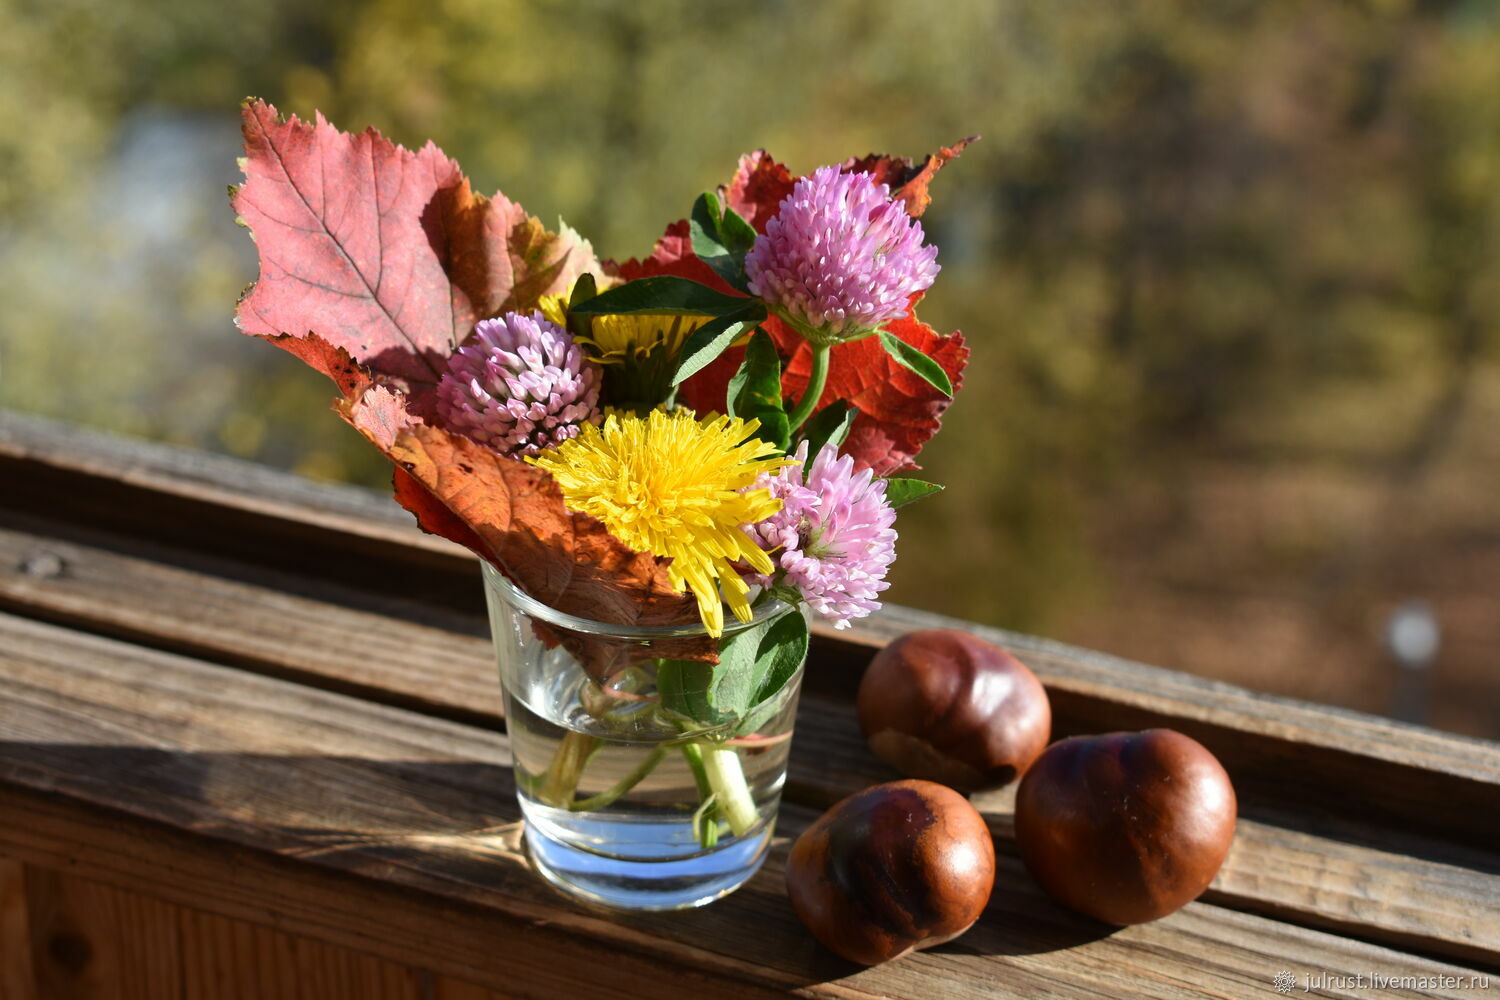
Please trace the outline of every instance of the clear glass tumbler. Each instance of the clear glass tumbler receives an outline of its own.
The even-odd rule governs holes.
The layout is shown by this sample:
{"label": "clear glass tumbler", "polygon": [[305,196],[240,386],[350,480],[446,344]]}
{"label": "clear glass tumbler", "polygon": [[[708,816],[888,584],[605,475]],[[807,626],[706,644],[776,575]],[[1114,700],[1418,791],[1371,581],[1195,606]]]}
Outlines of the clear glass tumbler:
{"label": "clear glass tumbler", "polygon": [[[484,579],[529,854],[540,873],[561,889],[607,905],[636,910],[678,909],[703,905],[739,887],[759,869],[769,847],[786,770],[802,668],[778,692],[735,719],[712,724],[683,706],[702,704],[704,691],[684,690],[684,678],[703,678],[704,672],[676,658],[709,642],[701,626],[625,627],[586,620],[551,609],[522,592],[492,566],[484,564]],[[727,620],[724,639],[799,611],[772,600],[758,608],[750,624]]]}

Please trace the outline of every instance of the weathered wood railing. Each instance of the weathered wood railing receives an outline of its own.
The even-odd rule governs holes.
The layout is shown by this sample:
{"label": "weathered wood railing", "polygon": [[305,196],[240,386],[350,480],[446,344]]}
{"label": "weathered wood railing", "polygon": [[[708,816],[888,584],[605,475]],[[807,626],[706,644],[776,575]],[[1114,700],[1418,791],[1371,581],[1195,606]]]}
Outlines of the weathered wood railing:
{"label": "weathered wood railing", "polygon": [[1168,725],[1198,738],[1228,766],[1241,798],[1240,831],[1224,869],[1202,900],[1159,922],[1114,932],[1055,907],[1035,888],[1014,856],[1008,791],[977,797],[996,834],[1002,863],[988,914],[959,942],[865,971],[824,953],[799,926],[779,886],[786,842],[833,800],[891,774],[865,751],[849,703],[863,661],[890,636],[950,620],[896,607],[849,633],[816,635],[775,855],[750,886],[701,912],[622,919],[563,900],[530,873],[519,843],[506,737],[473,558],[420,532],[387,499],[351,488],[318,485],[244,463],[7,416],[0,421],[0,998],[180,997],[760,996],[790,991],[819,996],[1270,996],[1275,974],[1455,976],[1426,994],[1476,996],[1466,977],[1500,972],[1500,746],[1272,697],[1026,637],[965,625],[1017,651],[1047,684],[1058,735]]}

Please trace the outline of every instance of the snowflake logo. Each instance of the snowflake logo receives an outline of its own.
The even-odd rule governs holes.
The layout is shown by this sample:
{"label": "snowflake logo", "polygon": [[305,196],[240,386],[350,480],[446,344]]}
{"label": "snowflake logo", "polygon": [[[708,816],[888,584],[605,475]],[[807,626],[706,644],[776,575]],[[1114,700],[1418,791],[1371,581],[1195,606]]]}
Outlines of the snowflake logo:
{"label": "snowflake logo", "polygon": [[1277,992],[1284,994],[1291,993],[1295,985],[1295,977],[1292,972],[1283,970],[1277,973],[1273,979],[1273,985]]}

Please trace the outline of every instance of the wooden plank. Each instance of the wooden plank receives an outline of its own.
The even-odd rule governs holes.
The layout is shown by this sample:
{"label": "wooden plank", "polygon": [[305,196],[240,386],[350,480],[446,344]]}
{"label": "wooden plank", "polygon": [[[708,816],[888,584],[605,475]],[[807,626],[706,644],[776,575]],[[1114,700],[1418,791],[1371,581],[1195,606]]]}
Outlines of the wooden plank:
{"label": "wooden plank", "polygon": [[24,881],[25,866],[17,860],[0,857],[0,1000],[38,1000],[35,976],[31,959],[32,948]]}
{"label": "wooden plank", "polygon": [[[768,867],[746,889],[702,912],[616,920],[563,902],[528,871],[518,847],[504,735],[23,620],[0,616],[0,815],[15,817],[0,828],[0,851],[229,916],[383,955],[493,989],[576,995],[660,995],[662,987],[721,995],[763,995],[791,989],[810,996],[1226,996],[1257,990],[1286,962],[1346,973],[1430,971],[1459,977],[1463,968],[1198,903],[1156,924],[1114,933],[1050,905],[1007,857],[991,912],[963,942],[876,969],[857,970],[821,951],[797,924],[778,882],[784,839]],[[812,819],[814,811],[789,804],[782,825],[792,834]]]}
{"label": "wooden plank", "polygon": [[[20,507],[61,483],[54,512],[65,510],[100,514],[97,523],[147,523],[159,511],[116,508],[112,501],[119,492],[132,490],[158,507],[178,498],[184,510],[198,504],[212,520],[215,510],[237,519],[258,516],[298,530],[308,527],[336,535],[357,537],[382,546],[397,541],[404,549],[426,551],[433,562],[468,559],[462,549],[417,529],[410,516],[388,497],[345,485],[320,483],[243,460],[114,434],[0,409],[0,467],[16,471],[18,477],[6,479],[9,494],[5,505]],[[103,489],[109,502],[102,503],[74,484],[93,484]]]}
{"label": "wooden plank", "polygon": [[[302,586],[270,577],[251,584],[92,546],[0,529],[0,567],[51,566],[53,573],[0,572],[0,605],[231,664],[450,718],[500,726],[498,693],[489,641],[296,594]],[[1400,853],[1377,841],[1371,846],[1291,829],[1311,822],[1305,814],[1289,814],[1264,796],[1243,796],[1244,821],[1232,856],[1208,896],[1217,903],[1463,960],[1500,962],[1500,921],[1484,921],[1485,913],[1500,912],[1500,880],[1496,856],[1422,837],[1406,840]],[[827,805],[876,780],[892,776],[869,755],[847,706],[807,696],[793,751],[788,797],[809,805]],[[1010,840],[1010,794],[978,798],[1001,837]],[[1371,900],[1370,878],[1379,872],[1387,900]]]}
{"label": "wooden plank", "polygon": [[[28,533],[0,529],[0,568],[0,602],[0,606],[198,656],[463,721],[500,726],[498,691],[489,640],[301,595],[310,589],[304,580],[259,570],[254,584],[229,577],[234,565],[216,566],[219,574],[112,551],[101,540],[87,545],[44,536],[42,522],[27,522]],[[1369,843],[1350,842],[1358,831],[1296,832],[1314,817],[1288,811],[1280,799],[1261,790],[1242,795],[1243,819],[1234,851],[1207,898],[1224,905],[1459,959],[1500,964],[1500,922],[1482,916],[1500,910],[1500,857],[1428,837],[1399,835],[1383,826],[1373,827]],[[787,796],[806,805],[825,806],[873,782],[896,776],[869,755],[848,707],[811,695],[803,702]],[[999,837],[1010,840],[1010,793],[978,798]],[[1371,898],[1371,879],[1383,886],[1380,900]],[[37,574],[20,568],[40,564],[55,571]],[[341,596],[357,604],[357,592]]]}
{"label": "wooden plank", "polygon": [[477,566],[472,556],[448,541],[422,533],[391,498],[353,487],[320,484],[235,459],[134,440],[0,410],[0,507],[19,513],[48,515],[194,550],[232,556],[251,564],[294,569],[316,568],[320,578],[368,588],[385,570],[435,607],[453,606],[478,611]]}
{"label": "wooden plank", "polygon": [[[245,571],[231,564],[74,529],[66,531],[29,518],[12,517],[10,526],[0,527],[0,608],[36,617],[388,703],[406,706],[462,720],[499,725],[502,711],[498,678],[484,620],[454,615],[438,616],[423,606],[398,600],[372,601],[367,595],[269,569],[254,571],[254,583],[235,578]],[[191,561],[193,569],[172,565],[172,559]],[[67,534],[88,544],[55,536]]]}
{"label": "wooden plank", "polygon": [[[240,919],[275,926],[503,991],[520,981],[536,994],[586,996],[650,995],[667,968],[680,988],[707,995],[766,997],[777,990],[674,965],[674,956],[641,929],[577,913],[562,927],[555,895],[525,869],[516,841],[516,807],[503,735],[3,616],[0,632],[0,852]],[[467,867],[477,895],[503,905],[464,909],[453,867]],[[596,961],[602,947],[614,953],[605,970]]]}
{"label": "wooden plank", "polygon": [[[827,666],[810,674],[810,689],[847,697],[865,659],[891,638],[913,628],[960,627],[1017,650],[1049,686],[1058,735],[1167,725],[1196,737],[1225,761],[1240,791],[1329,813],[1364,817],[1394,829],[1423,832],[1487,849],[1500,840],[1500,744],[1454,736],[1356,713],[1254,693],[1220,683],[911,609],[890,606],[847,635],[816,629],[814,658]],[[315,484],[246,463],[80,430],[37,419],[0,414],[0,477],[12,487],[0,501],[14,510],[65,518],[183,545],[197,554],[218,554],[388,596],[393,586],[436,607],[477,615],[481,604],[472,558],[447,543],[422,535],[389,500],[354,488]]]}
{"label": "wooden plank", "polygon": [[[343,600],[291,600],[288,593],[337,592],[337,588],[281,573],[235,569],[259,582],[249,583],[175,569],[160,559],[139,559],[12,530],[0,538],[0,606],[270,672],[442,712],[495,717],[482,706],[495,704],[478,621],[449,614],[443,628],[411,629],[365,609],[373,599],[381,612],[392,611],[392,598],[368,598],[346,590]],[[1395,826],[1427,828],[1487,846],[1500,839],[1500,745],[1276,698],[969,624],[971,630],[1020,651],[1044,679],[1053,702],[1057,734],[1168,725],[1200,738],[1229,766],[1242,795],[1260,790],[1278,802],[1298,801],[1349,815],[1376,814]],[[859,655],[916,626],[964,627],[967,623],[892,607],[849,636],[823,642],[813,652],[812,690],[858,679]],[[351,657],[348,635],[378,636]],[[429,671],[408,662],[412,652],[444,667]],[[415,604],[398,604],[406,618],[419,614]],[[453,642],[449,633],[455,626],[465,633]]]}
{"label": "wooden plank", "polygon": [[25,883],[29,917],[33,930],[32,956],[38,993],[52,1000],[133,1000],[137,994],[128,993],[122,979],[120,960],[125,944],[116,933],[120,926],[113,907],[117,893],[113,888],[84,880],[69,879],[56,872],[28,866]]}
{"label": "wooden plank", "polygon": [[[1492,969],[1500,964],[1500,856],[1418,837],[1318,821],[1318,829],[1307,829],[1308,819],[1262,803],[1242,808],[1230,855],[1202,899],[1216,904],[1412,950],[1438,954]],[[999,843],[1014,847],[1014,786],[973,796]]]}
{"label": "wooden plank", "polygon": [[52,1000],[327,1000],[503,1000],[502,994],[304,937],[184,906],[74,875],[30,866],[26,873],[26,891],[44,938],[36,958],[41,992],[2,991],[0,1000],[40,996]]}
{"label": "wooden plank", "polygon": [[[395,963],[266,927],[189,908],[178,907],[183,959],[183,1000],[424,1000],[422,972]],[[150,996],[172,995],[162,992]]]}
{"label": "wooden plank", "polygon": [[480,986],[446,977],[433,977],[430,992],[426,995],[433,1000],[514,1000],[511,996],[492,991]]}

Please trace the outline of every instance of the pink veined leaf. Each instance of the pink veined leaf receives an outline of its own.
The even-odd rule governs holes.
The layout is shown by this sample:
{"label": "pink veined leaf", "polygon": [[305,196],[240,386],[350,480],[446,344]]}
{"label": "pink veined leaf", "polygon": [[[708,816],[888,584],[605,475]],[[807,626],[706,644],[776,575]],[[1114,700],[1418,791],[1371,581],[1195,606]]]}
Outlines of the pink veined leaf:
{"label": "pink veined leaf", "polygon": [[417,152],[398,146],[371,129],[359,134],[342,133],[319,114],[313,122],[281,117],[270,104],[252,100],[243,107],[245,183],[232,193],[234,209],[255,238],[260,258],[260,277],[241,299],[236,318],[243,332],[263,336],[316,334],[366,367],[377,377],[409,391],[414,412],[430,414],[429,396],[451,354],[479,320],[509,309],[528,310],[545,294],[565,290],[584,270],[602,274],[589,244],[570,230],[554,235],[503,195],[488,199],[474,194],[455,162],[430,143]]}
{"label": "pink veined leaf", "polygon": [[[574,615],[622,624],[680,624],[696,620],[696,600],[671,588],[663,559],[629,549],[595,520],[569,511],[550,475],[432,425],[434,388],[453,351],[481,317],[534,308],[542,295],[564,291],[585,271],[605,277],[589,245],[569,229],[552,234],[509,199],[476,197],[455,163],[430,144],[414,153],[370,131],[355,136],[340,132],[319,115],[313,123],[279,118],[274,108],[256,100],[243,107],[246,183],[233,193],[233,205],[255,238],[261,259],[261,278],[241,299],[237,315],[242,330],[268,340],[332,379],[340,390],[336,411],[396,464],[394,494],[424,529],[455,541],[494,563],[538,600]],[[684,639],[675,655],[713,659],[712,643]]]}

